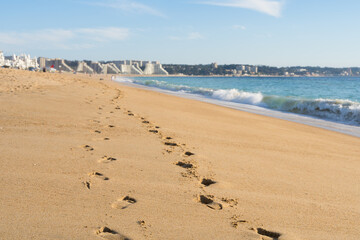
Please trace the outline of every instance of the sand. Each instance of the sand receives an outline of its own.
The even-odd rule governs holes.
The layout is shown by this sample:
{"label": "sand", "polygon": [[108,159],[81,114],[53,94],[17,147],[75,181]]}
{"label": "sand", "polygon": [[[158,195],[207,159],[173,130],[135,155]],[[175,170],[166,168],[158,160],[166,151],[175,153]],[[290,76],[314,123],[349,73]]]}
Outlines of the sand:
{"label": "sand", "polygon": [[36,73],[17,70],[0,69],[0,186],[0,239],[282,239],[360,239],[360,139],[346,135],[291,122],[257,115],[155,92],[123,86],[110,81],[110,76],[89,76],[65,74]]}

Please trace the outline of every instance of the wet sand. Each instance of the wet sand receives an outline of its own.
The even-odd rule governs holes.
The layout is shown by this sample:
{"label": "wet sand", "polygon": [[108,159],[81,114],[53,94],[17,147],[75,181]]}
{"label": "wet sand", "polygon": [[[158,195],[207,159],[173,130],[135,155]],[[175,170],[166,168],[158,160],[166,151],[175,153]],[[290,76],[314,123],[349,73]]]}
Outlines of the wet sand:
{"label": "wet sand", "polygon": [[0,164],[1,168],[0,183],[0,239],[227,239],[360,239],[360,233],[360,138],[350,136],[283,120],[248,113],[187,99],[120,85],[110,81],[108,77],[63,74],[35,73],[17,70],[0,69]]}

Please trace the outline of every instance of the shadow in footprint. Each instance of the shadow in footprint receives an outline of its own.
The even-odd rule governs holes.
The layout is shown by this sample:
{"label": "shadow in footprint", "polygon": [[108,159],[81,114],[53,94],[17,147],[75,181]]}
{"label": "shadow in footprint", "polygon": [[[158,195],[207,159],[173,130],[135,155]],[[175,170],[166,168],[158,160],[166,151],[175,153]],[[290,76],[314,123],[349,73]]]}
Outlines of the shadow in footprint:
{"label": "shadow in footprint", "polygon": [[151,130],[153,129],[149,130],[149,132],[156,134],[158,133],[158,130]]}
{"label": "shadow in footprint", "polygon": [[193,164],[180,161],[176,163],[176,165],[181,167],[183,168],[190,169],[188,168],[193,168]]}
{"label": "shadow in footprint", "polygon": [[104,156],[98,161],[101,163],[108,163],[118,160],[116,158],[105,156]]}
{"label": "shadow in footprint", "polygon": [[88,145],[83,145],[83,148],[87,151],[93,151],[94,149],[94,148]]}
{"label": "shadow in footprint", "polygon": [[207,178],[204,178],[201,180],[201,184],[205,186],[209,186],[216,183],[217,182]]}
{"label": "shadow in footprint", "polygon": [[87,189],[90,189],[91,187],[91,183],[87,181],[84,181],[83,184]]}
{"label": "shadow in footprint", "polygon": [[104,176],[102,173],[96,172],[92,172],[88,174],[90,177],[94,177],[104,180],[109,180],[109,178]]}
{"label": "shadow in footprint", "polygon": [[195,155],[194,153],[187,151],[183,154],[186,156],[190,156]]}
{"label": "shadow in footprint", "polygon": [[266,230],[262,228],[257,228],[256,231],[259,235],[262,235],[273,239],[274,240],[278,240],[281,235],[280,233],[275,232]]}
{"label": "shadow in footprint", "polygon": [[137,202],[136,199],[129,196],[126,196],[124,197],[120,199],[119,199],[111,205],[113,207],[111,208],[120,209],[124,209]]}
{"label": "shadow in footprint", "polygon": [[199,195],[198,198],[198,202],[199,202],[214,210],[220,210],[224,207],[221,206],[223,205],[214,201],[212,196]]}
{"label": "shadow in footprint", "polygon": [[127,237],[122,234],[119,233],[105,226],[106,227],[102,227],[95,232],[96,234],[97,235],[105,239],[110,240],[129,240],[131,239]]}
{"label": "shadow in footprint", "polygon": [[177,143],[169,142],[165,142],[164,144],[168,146],[178,146],[178,144]]}

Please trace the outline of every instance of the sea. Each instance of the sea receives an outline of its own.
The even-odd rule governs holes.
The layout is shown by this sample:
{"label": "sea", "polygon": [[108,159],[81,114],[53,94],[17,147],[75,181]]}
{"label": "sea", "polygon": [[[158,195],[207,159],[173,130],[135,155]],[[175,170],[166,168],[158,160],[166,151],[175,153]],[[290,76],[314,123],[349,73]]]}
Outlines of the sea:
{"label": "sea", "polygon": [[215,104],[239,110],[287,120],[332,130],[355,136],[360,138],[360,77],[187,77],[117,77],[116,80],[121,83],[178,96]]}

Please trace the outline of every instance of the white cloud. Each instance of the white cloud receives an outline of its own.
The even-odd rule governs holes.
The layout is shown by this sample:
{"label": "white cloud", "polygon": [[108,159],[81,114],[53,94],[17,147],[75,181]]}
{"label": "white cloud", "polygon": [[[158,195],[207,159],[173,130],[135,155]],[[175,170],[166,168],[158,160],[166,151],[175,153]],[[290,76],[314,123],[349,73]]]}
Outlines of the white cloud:
{"label": "white cloud", "polygon": [[64,30],[65,29],[48,29],[25,32],[0,32],[0,42],[1,44],[17,46],[29,46],[37,48],[45,48],[68,49],[81,49],[94,47],[99,43],[119,41],[125,40],[129,35],[129,30],[125,28],[106,27],[108,28],[84,28]]}
{"label": "white cloud", "polygon": [[203,35],[202,35],[198,32],[192,32],[182,37],[176,36],[169,36],[169,39],[172,40],[176,41],[191,40],[197,40],[204,39]]}
{"label": "white cloud", "polygon": [[105,1],[90,3],[87,4],[111,8],[133,13],[148,14],[161,17],[165,17],[165,15],[161,12],[147,5],[133,1],[134,0],[107,0]]}
{"label": "white cloud", "polygon": [[283,5],[284,0],[215,0],[211,1],[202,2],[200,3],[204,4],[219,6],[230,7],[245,8],[250,9],[264,13],[276,17],[280,17]]}

